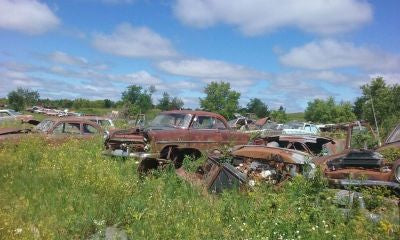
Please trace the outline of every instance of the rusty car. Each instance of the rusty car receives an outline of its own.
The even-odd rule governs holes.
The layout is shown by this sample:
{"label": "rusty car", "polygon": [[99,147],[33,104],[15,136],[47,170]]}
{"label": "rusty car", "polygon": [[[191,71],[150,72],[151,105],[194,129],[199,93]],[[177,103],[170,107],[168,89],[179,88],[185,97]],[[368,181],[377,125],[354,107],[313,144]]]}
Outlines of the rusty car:
{"label": "rusty car", "polygon": [[225,145],[232,145],[247,144],[249,140],[249,135],[244,133],[234,131],[228,125],[224,117],[218,114],[204,111],[180,110],[162,112],[158,115],[145,127],[136,127],[126,130],[119,130],[111,131],[105,138],[105,154],[114,156],[131,157],[136,157],[141,161],[139,167],[139,171],[145,171],[152,168],[169,163],[174,163],[175,167],[179,168],[182,164],[183,159],[185,155],[191,155],[198,157],[205,151],[211,151],[219,148]]}
{"label": "rusty car", "polygon": [[235,188],[242,186],[253,186],[260,183],[278,184],[299,174],[309,177],[313,176],[317,166],[311,160],[316,157],[335,153],[337,142],[330,138],[317,136],[294,136],[278,135],[253,140],[250,145],[241,145],[233,147],[228,155],[215,152],[209,154],[206,163],[199,168],[195,174],[189,173],[182,169],[177,170],[177,174],[183,178],[192,182],[198,183],[211,192],[222,192],[224,189]]}
{"label": "rusty car", "polygon": [[0,140],[13,139],[18,139],[24,135],[31,134],[42,134],[47,137],[54,138],[61,138],[69,136],[82,137],[88,137],[93,136],[97,134],[103,134],[103,129],[97,124],[91,121],[80,118],[74,117],[66,117],[64,118],[49,118],[42,121],[37,125],[33,128],[4,128],[0,129]]}
{"label": "rusty car", "polygon": [[336,187],[353,186],[381,186],[388,187],[398,194],[400,189],[400,159],[393,162],[387,162],[379,152],[389,146],[399,147],[400,139],[400,125],[395,128],[381,147],[372,149],[355,148],[354,139],[360,129],[366,130],[371,128],[367,123],[354,122],[348,125],[348,133],[345,141],[335,141],[327,137],[311,136],[296,136],[278,135],[253,140],[253,145],[238,146],[233,149],[228,158],[214,154],[209,155],[207,161],[198,171],[194,177],[182,170],[177,173],[185,178],[196,179],[201,182],[211,191],[219,192],[226,188],[243,185],[245,183],[252,185],[261,181],[276,184],[298,174],[312,176],[315,169],[318,165],[331,185]]}
{"label": "rusty car", "polygon": [[376,148],[368,148],[368,144],[364,143],[362,148],[355,148],[354,145],[355,136],[361,131],[366,131],[369,129],[368,125],[357,122],[358,123],[349,124],[346,142],[345,150],[339,153],[314,159],[315,163],[320,166],[330,183],[335,186],[346,187],[352,186],[356,187],[361,186],[380,186],[387,187],[393,190],[395,193],[400,194],[400,158],[391,162],[384,158],[381,152],[388,147],[400,148],[400,124],[391,132],[383,145]]}

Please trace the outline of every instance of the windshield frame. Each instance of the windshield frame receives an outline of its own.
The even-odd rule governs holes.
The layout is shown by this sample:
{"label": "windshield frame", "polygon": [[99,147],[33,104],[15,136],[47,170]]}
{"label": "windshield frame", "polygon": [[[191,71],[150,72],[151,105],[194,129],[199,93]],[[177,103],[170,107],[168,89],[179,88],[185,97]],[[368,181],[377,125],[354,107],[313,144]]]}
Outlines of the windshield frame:
{"label": "windshield frame", "polygon": [[[160,114],[159,114],[151,121],[147,127],[148,128],[152,129],[163,128],[169,128],[184,129],[188,129],[192,121],[194,115],[189,113],[162,113]],[[182,125],[169,124],[165,124],[157,123],[157,121],[160,122],[162,117],[166,117],[167,116],[174,116],[175,121],[178,119],[177,116],[183,116],[183,118],[181,118],[183,121]]]}

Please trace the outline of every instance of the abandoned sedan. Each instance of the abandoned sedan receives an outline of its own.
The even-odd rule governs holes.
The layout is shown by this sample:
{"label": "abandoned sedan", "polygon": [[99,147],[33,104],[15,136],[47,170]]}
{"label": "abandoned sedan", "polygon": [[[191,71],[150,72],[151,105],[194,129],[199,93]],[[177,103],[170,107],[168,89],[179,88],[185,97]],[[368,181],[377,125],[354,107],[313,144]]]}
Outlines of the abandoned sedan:
{"label": "abandoned sedan", "polygon": [[69,117],[64,118],[53,118],[45,119],[32,129],[8,128],[0,129],[0,140],[18,138],[28,133],[37,134],[43,134],[48,137],[55,138],[61,138],[69,136],[82,137],[88,137],[92,136],[96,134],[102,134],[103,132],[102,128],[97,124],[91,121],[79,118]]}
{"label": "abandoned sedan", "polygon": [[173,162],[176,167],[180,167],[185,155],[189,155],[200,156],[202,151],[212,150],[217,149],[225,145],[247,144],[249,140],[249,135],[231,130],[226,121],[221,115],[213,113],[201,111],[178,110],[176,111],[169,111],[160,113],[147,127],[143,128],[139,127],[128,130],[113,131],[105,138],[105,154],[116,156],[135,157],[141,159],[140,170],[145,170],[149,168],[154,168],[162,164]]}

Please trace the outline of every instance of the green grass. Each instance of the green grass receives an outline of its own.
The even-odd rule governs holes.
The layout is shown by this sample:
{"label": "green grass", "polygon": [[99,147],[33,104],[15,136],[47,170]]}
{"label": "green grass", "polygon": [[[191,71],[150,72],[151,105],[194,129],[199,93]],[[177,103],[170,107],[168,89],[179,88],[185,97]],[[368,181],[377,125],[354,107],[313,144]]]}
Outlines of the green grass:
{"label": "green grass", "polygon": [[176,176],[173,170],[169,169],[144,178],[138,178],[136,159],[113,159],[101,155],[102,140],[87,141],[69,140],[62,144],[49,143],[38,137],[28,137],[17,144],[12,142],[0,144],[0,239],[33,239],[38,236],[44,239],[84,239],[106,226],[117,225],[126,231],[132,239],[280,239],[367,239],[397,239],[399,232],[399,226],[384,220],[376,224],[369,221],[355,209],[352,218],[346,219],[333,203],[331,191],[326,190],[324,182],[318,178],[312,182],[299,177],[279,188],[267,185],[257,186],[254,190],[226,192],[219,196],[204,195],[203,191],[193,187]]}
{"label": "green grass", "polygon": [[305,121],[304,114],[304,112],[297,112],[295,113],[287,113],[288,121],[296,121],[294,120],[301,121]]}

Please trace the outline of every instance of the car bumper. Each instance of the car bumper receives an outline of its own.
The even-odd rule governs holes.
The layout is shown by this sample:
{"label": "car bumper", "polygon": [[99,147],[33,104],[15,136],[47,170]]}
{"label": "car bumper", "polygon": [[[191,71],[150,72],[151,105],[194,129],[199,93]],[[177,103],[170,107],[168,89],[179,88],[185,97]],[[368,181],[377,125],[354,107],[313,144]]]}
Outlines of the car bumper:
{"label": "car bumper", "polygon": [[400,190],[400,184],[395,182],[391,182],[375,180],[366,180],[346,179],[330,179],[329,181],[333,184],[343,186],[382,186],[391,188],[395,190]]}
{"label": "car bumper", "polygon": [[106,150],[102,152],[104,153],[102,154],[111,156],[122,157],[137,158],[141,160],[148,158],[152,158],[155,159],[159,158],[159,154],[157,153],[136,152],[132,152],[126,151],[119,149],[115,149],[117,150]]}

